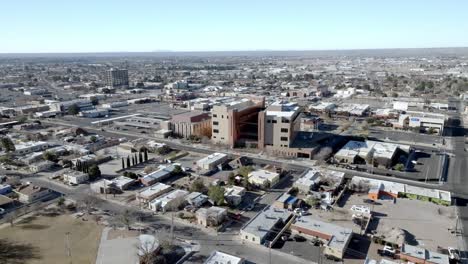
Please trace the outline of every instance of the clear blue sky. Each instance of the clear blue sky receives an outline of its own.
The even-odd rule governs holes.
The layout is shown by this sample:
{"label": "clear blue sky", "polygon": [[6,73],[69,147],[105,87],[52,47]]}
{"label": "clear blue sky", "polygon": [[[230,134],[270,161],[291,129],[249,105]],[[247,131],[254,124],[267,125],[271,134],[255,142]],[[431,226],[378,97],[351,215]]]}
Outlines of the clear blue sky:
{"label": "clear blue sky", "polygon": [[462,0],[331,0],[324,1],[302,0],[185,0],[48,0],[4,0],[0,5],[0,53],[23,52],[75,52],[148,51],[163,50],[186,51],[253,50],[263,49],[282,50],[393,48],[407,48],[468,46],[468,0]]}

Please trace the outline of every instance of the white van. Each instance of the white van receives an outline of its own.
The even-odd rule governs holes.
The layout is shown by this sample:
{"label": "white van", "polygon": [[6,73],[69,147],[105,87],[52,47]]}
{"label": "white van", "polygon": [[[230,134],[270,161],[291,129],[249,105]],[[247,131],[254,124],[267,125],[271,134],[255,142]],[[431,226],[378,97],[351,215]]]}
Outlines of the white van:
{"label": "white van", "polygon": [[360,213],[370,214],[371,212],[369,207],[361,205],[354,205],[349,209],[352,211]]}

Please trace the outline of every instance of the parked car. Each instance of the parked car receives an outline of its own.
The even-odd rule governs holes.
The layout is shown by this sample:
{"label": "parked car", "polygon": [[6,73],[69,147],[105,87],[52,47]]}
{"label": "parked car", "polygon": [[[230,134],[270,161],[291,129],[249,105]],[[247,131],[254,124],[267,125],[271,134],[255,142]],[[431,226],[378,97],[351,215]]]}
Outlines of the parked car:
{"label": "parked car", "polygon": [[460,260],[460,255],[458,250],[454,248],[450,247],[447,248],[449,254],[449,258],[453,260],[458,260],[456,261]]}
{"label": "parked car", "polygon": [[384,246],[384,248],[379,250],[378,249],[378,254],[382,256],[387,256],[393,258],[395,257],[396,251],[396,250],[389,246]]}
{"label": "parked car", "polygon": [[293,239],[297,242],[302,242],[306,241],[306,238],[300,235],[296,235],[298,234],[294,235]]}

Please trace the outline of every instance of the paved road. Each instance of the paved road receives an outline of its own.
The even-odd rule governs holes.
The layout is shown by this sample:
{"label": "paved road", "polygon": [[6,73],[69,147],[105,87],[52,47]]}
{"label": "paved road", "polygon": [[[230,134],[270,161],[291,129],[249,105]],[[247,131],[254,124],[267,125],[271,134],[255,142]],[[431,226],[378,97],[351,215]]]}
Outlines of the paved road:
{"label": "paved road", "polygon": [[[455,155],[450,159],[448,170],[447,186],[455,193],[465,193],[468,189],[468,156],[466,151],[465,153],[465,140],[466,132],[461,112],[464,108],[463,102],[458,101],[458,114],[453,116],[454,120],[451,125],[450,131],[453,151],[451,152]],[[457,198],[456,203],[458,207],[459,223],[461,231],[459,248],[465,250],[465,259],[468,255],[466,253],[468,241],[468,203],[468,199]]]}

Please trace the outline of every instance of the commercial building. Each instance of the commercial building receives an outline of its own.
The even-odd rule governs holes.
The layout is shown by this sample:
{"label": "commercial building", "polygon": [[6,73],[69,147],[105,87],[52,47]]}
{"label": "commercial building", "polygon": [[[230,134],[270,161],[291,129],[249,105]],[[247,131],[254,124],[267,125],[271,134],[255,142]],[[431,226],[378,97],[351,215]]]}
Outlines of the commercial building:
{"label": "commercial building", "polygon": [[306,171],[299,179],[294,182],[293,186],[297,188],[298,188],[299,192],[306,194],[307,194],[311,191],[314,186],[320,182],[320,175],[321,177],[319,170],[313,169],[309,169],[311,170]]}
{"label": "commercial building", "polygon": [[110,180],[114,183],[116,188],[121,191],[127,190],[131,186],[136,182],[135,180],[128,177],[122,176],[120,176]]}
{"label": "commercial building", "polygon": [[440,253],[429,251],[423,248],[418,247],[407,244],[403,244],[399,254],[400,259],[417,264],[449,264],[449,259],[448,255],[445,255]]}
{"label": "commercial building", "polygon": [[80,111],[78,116],[90,118],[95,118],[107,116],[109,114],[109,110],[107,109],[92,109],[90,110]]}
{"label": "commercial building", "polygon": [[162,195],[170,191],[172,187],[163,183],[157,183],[136,193],[136,200],[141,204],[148,205],[149,202]]}
{"label": "commercial building", "polygon": [[191,111],[173,116],[170,122],[170,129],[175,136],[188,138],[191,136],[196,136],[201,137],[205,136],[209,138],[212,132],[211,122],[211,118],[209,113],[197,111]]}
{"label": "commercial building", "polygon": [[419,112],[412,111],[408,111],[404,114],[400,114],[399,119],[398,117],[398,122],[393,123],[393,127],[397,129],[414,129],[420,132],[425,132],[438,134],[442,136],[445,125],[447,117],[442,114]]}
{"label": "commercial building", "polygon": [[316,238],[320,239],[325,242],[324,247],[323,254],[337,259],[342,259],[348,246],[353,234],[352,230],[348,228],[344,228],[333,224],[321,221],[316,219],[311,216],[302,216],[296,220],[296,222],[291,225],[291,229],[293,233],[303,235],[308,237],[312,239]]}
{"label": "commercial building", "polygon": [[30,172],[36,173],[46,171],[51,169],[55,164],[54,162],[48,161],[40,161],[42,162],[37,162],[29,165],[28,167]]}
{"label": "commercial building", "polygon": [[264,111],[259,114],[259,140],[258,147],[273,155],[290,157],[311,158],[323,142],[330,137],[323,133],[317,133],[301,131],[302,115],[302,108],[295,103],[283,101],[278,101],[273,103]]}
{"label": "commercial building", "polygon": [[375,164],[379,166],[385,167],[389,167],[393,165],[398,157],[398,151],[402,151],[406,153],[410,153],[410,146],[406,145],[382,142],[367,140],[363,142],[361,141],[355,141],[351,140],[336,153],[334,157],[337,162],[344,163],[354,164],[355,163],[362,163]]}
{"label": "commercial building", "polygon": [[261,169],[260,170],[256,170],[249,173],[248,176],[248,181],[252,184],[258,186],[265,186],[269,185],[271,187],[278,183],[280,177],[279,173],[269,171]]}
{"label": "commercial building", "polygon": [[201,208],[196,211],[196,213],[197,223],[205,227],[212,226],[216,227],[223,223],[224,220],[227,216],[227,209],[215,206],[211,206],[213,207],[205,208]]}
{"label": "commercial building", "polygon": [[274,240],[278,233],[283,227],[287,223],[291,220],[293,215],[291,211],[284,209],[280,209],[268,206],[248,222],[241,228],[240,232],[240,236],[243,241],[245,241],[256,244],[269,246],[270,242]]}
{"label": "commercial building", "polygon": [[338,106],[333,110],[335,116],[346,116],[344,117],[353,116],[366,116],[369,114],[370,106],[366,104],[342,104]]}
{"label": "commercial building", "polygon": [[110,180],[102,179],[101,179],[90,184],[90,189],[95,192],[101,194],[106,194],[117,193],[117,187],[116,187],[114,182]]}
{"label": "commercial building", "polygon": [[225,200],[229,205],[235,206],[239,205],[242,201],[244,194],[245,196],[246,191],[247,190],[243,187],[232,185],[234,186],[226,187],[225,190],[224,194]]}
{"label": "commercial building", "polygon": [[58,111],[64,113],[68,112],[69,108],[74,105],[76,105],[77,106],[79,111],[83,111],[90,110],[94,109],[94,105],[93,105],[91,100],[87,99],[76,99],[74,100],[67,101],[51,104],[50,106],[50,110],[54,111]]}
{"label": "commercial building", "polygon": [[212,113],[212,142],[223,144],[233,147],[241,145],[250,144],[258,145],[258,114],[264,107],[264,97],[251,98],[253,99],[244,98],[229,102],[225,102],[219,105],[214,105],[211,111]]}
{"label": "commercial building", "polygon": [[50,145],[46,142],[42,141],[29,141],[31,142],[26,142],[18,144],[15,144],[15,149],[14,153],[18,155],[20,155],[29,154],[33,152],[37,152],[46,150],[49,146]]}
{"label": "commercial building", "polygon": [[295,103],[281,101],[277,101],[269,106],[267,109],[259,114],[259,149],[272,148],[276,149],[281,148],[289,148],[292,144],[297,132],[300,131],[300,116],[301,110],[299,106]]}
{"label": "commercial building", "polygon": [[158,170],[155,171],[148,174],[140,179],[141,183],[145,185],[145,186],[149,186],[166,179],[170,177],[176,166],[180,166],[180,164],[174,163],[172,164],[167,166],[161,165],[159,166]]}
{"label": "commercial building", "polygon": [[218,166],[223,164],[227,161],[228,157],[228,155],[223,153],[214,153],[197,161],[196,164],[199,167],[203,170],[209,171],[213,170]]}
{"label": "commercial building", "polygon": [[104,108],[110,109],[115,108],[123,107],[128,106],[128,102],[126,101],[117,101],[115,102],[105,103],[101,105]]}
{"label": "commercial building", "polygon": [[205,264],[243,264],[246,262],[243,258],[232,255],[219,251],[213,251],[204,263]]}
{"label": "commercial building", "polygon": [[85,182],[88,181],[89,177],[90,176],[86,173],[80,172],[81,171],[68,170],[70,171],[66,171],[63,175],[63,178],[64,182],[71,184],[80,184]]}
{"label": "commercial building", "polygon": [[354,176],[351,180],[350,188],[359,191],[368,191],[368,199],[376,200],[384,196],[389,197],[396,198],[401,196],[405,196],[417,198],[425,198],[434,202],[449,205],[451,204],[451,193],[447,191],[419,187],[406,184],[399,183],[388,181],[365,178],[357,176]]}
{"label": "commercial building", "polygon": [[30,184],[24,184],[13,191],[17,194],[18,194],[18,198],[20,202],[26,203],[30,203],[38,201],[47,197],[53,192],[49,189]]}
{"label": "commercial building", "polygon": [[149,204],[150,209],[154,211],[163,211],[163,212],[175,210],[181,206],[185,203],[185,198],[189,193],[188,191],[182,190],[177,189],[172,191],[157,198],[151,201]]}
{"label": "commercial building", "polygon": [[107,86],[111,88],[120,87],[128,87],[129,83],[128,72],[128,70],[118,69],[111,69],[106,72],[105,81]]}
{"label": "commercial building", "polygon": [[143,116],[130,116],[124,119],[125,120],[114,121],[114,124],[120,126],[125,126],[138,128],[153,129],[157,130],[164,126],[164,123],[167,122],[167,118],[141,117]]}

